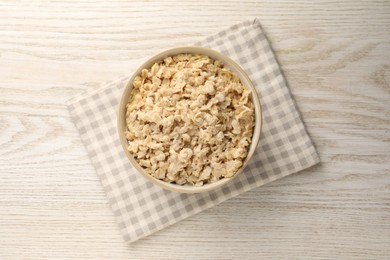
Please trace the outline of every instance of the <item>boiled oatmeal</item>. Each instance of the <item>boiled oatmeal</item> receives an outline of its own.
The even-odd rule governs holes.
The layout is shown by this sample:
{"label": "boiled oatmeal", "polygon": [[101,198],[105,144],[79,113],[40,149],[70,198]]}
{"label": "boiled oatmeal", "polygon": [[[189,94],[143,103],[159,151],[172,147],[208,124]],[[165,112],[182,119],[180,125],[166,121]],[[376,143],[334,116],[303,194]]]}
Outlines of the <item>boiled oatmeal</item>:
{"label": "boiled oatmeal", "polygon": [[169,57],[156,63],[149,69],[143,69],[140,75],[136,76],[133,82],[133,88],[126,109],[126,115],[128,150],[147,173],[156,178],[168,182],[179,184],[193,184],[198,186],[234,176],[241,167],[247,155],[255,122],[254,117],[254,106],[250,99],[250,90],[242,84],[238,76],[233,73],[220,62],[203,55],[181,54]]}

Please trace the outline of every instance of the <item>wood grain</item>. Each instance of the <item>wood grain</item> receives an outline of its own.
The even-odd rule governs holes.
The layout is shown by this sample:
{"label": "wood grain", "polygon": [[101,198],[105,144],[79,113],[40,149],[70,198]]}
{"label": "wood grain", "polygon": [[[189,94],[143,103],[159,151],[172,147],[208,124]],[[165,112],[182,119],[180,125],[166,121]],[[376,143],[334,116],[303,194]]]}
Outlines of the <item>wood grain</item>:
{"label": "wood grain", "polygon": [[[0,1],[0,259],[232,259],[293,258],[388,259],[390,255],[390,30],[390,2],[386,1],[231,1],[87,1]],[[165,48],[192,43],[235,23],[255,16],[259,17],[270,40],[310,133],[319,151],[322,164],[305,171],[256,189],[130,245],[123,242],[101,187],[66,109],[65,102],[73,96],[94,90],[102,83],[132,70],[145,57]]]}

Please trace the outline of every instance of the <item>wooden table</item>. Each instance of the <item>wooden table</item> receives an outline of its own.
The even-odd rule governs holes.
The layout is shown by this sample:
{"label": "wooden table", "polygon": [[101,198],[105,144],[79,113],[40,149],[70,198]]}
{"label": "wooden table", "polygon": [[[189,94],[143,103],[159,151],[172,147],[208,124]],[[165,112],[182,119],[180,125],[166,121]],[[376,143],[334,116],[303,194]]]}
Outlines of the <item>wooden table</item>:
{"label": "wooden table", "polygon": [[[284,2],[238,1],[108,1],[103,0],[85,1],[3,1],[0,7],[0,259],[184,259],[231,259],[293,258],[390,259],[390,1],[317,1],[301,0]],[[255,16],[259,17],[270,40],[323,163],[300,173],[256,189],[130,245],[123,242],[104,194],[64,103],[73,96],[98,88],[101,83],[133,70],[142,58],[165,48],[192,43],[233,24]]]}

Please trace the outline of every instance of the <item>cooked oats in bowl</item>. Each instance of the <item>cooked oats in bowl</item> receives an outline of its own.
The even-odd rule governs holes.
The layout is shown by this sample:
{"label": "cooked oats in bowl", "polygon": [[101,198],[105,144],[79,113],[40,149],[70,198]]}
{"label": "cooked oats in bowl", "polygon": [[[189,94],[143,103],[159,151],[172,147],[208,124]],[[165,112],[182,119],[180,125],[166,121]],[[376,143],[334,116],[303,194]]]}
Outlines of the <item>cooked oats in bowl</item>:
{"label": "cooked oats in bowl", "polygon": [[239,173],[253,153],[259,139],[261,123],[261,112],[258,97],[251,82],[240,68],[228,58],[209,49],[198,47],[184,47],[181,53],[176,48],[150,60],[135,73],[128,85],[121,103],[119,121],[121,141],[129,158],[142,174],[162,187],[182,192],[201,192],[219,186]]}

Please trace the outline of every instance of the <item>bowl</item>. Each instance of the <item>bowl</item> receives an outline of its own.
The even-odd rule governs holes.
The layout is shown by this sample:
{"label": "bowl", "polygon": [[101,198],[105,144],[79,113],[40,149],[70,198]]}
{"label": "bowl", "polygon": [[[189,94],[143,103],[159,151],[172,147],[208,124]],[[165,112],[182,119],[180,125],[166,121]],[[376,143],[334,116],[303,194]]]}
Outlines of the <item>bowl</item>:
{"label": "bowl", "polygon": [[[124,90],[119,104],[118,125],[118,132],[120,141],[123,149],[133,167],[148,180],[157,185],[168,190],[183,193],[198,193],[210,191],[218,188],[226,184],[243,172],[254,153],[259,142],[262,124],[262,111],[261,106],[255,87],[247,75],[241,67],[230,58],[218,52],[208,48],[193,46],[189,46],[185,47],[179,47],[166,50],[155,55],[149,59],[136,70],[129,80],[127,85]],[[130,93],[133,87],[132,83],[135,77],[141,73],[142,69],[146,68],[148,69],[156,62],[162,60],[168,56],[171,56],[183,53],[207,55],[214,60],[220,60],[222,63],[239,77],[243,85],[249,88],[251,92],[250,97],[254,105],[255,111],[255,124],[252,137],[252,141],[246,158],[242,166],[232,178],[224,178],[213,183],[204,184],[203,186],[196,186],[189,184],[180,185],[174,183],[170,183],[157,179],[145,172],[132,155],[127,149],[128,145],[125,132],[126,132],[126,105],[129,101]]]}

